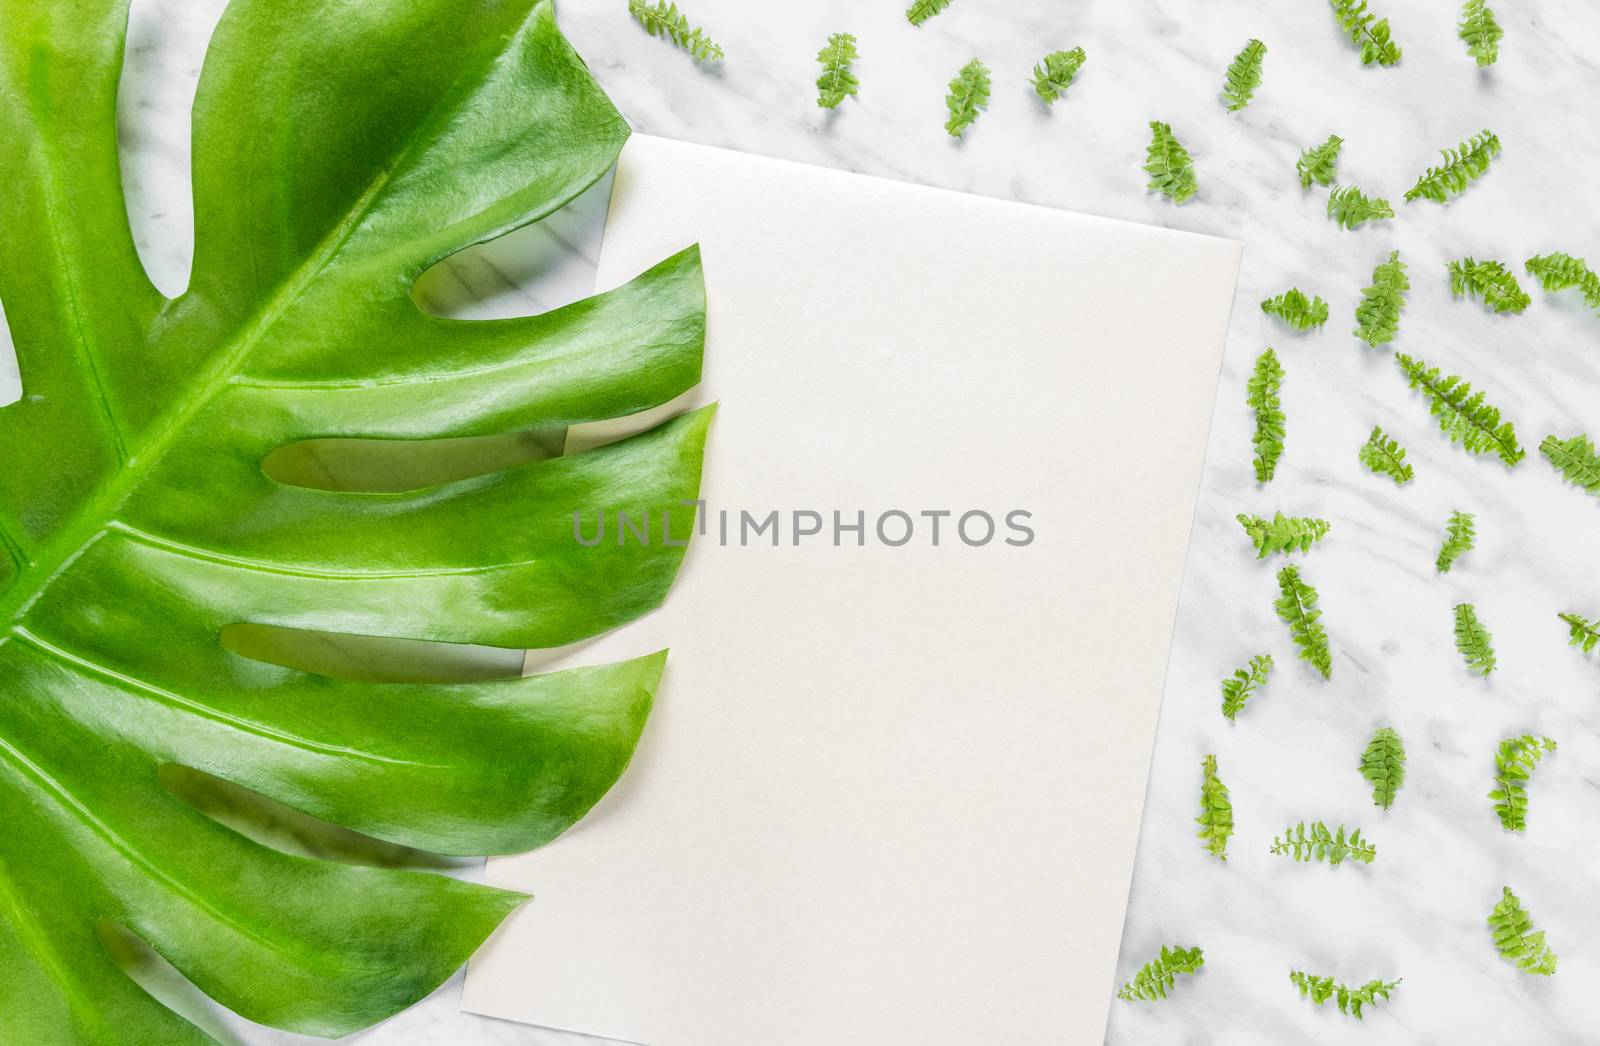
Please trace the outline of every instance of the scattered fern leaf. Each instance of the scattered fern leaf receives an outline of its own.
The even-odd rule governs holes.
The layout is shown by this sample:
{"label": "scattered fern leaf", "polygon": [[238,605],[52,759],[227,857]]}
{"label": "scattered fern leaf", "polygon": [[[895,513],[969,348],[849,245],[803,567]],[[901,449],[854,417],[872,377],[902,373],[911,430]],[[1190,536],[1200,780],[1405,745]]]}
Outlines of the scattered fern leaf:
{"label": "scattered fern leaf", "polygon": [[1175,203],[1182,203],[1195,195],[1198,190],[1197,176],[1190,155],[1174,135],[1169,124],[1152,120],[1149,124],[1152,138],[1147,151],[1147,160],[1143,169],[1150,177],[1147,188],[1160,193]]}
{"label": "scattered fern leaf", "polygon": [[1564,440],[1552,435],[1546,437],[1540,444],[1541,454],[1571,483],[1590,494],[1600,497],[1600,454],[1586,435],[1581,434]]}
{"label": "scattered fern leaf", "polygon": [[1469,603],[1461,603],[1454,607],[1455,626],[1454,631],[1456,645],[1466,664],[1469,671],[1482,677],[1487,677],[1494,671],[1497,665],[1491,634],[1479,619],[1474,606]]}
{"label": "scattered fern leaf", "polygon": [[1297,862],[1323,861],[1336,868],[1347,859],[1366,864],[1374,863],[1377,848],[1371,842],[1362,838],[1360,829],[1349,832],[1342,826],[1332,830],[1322,821],[1311,822],[1300,822],[1286,829],[1282,837],[1275,837],[1269,852],[1275,855],[1287,856]]}
{"label": "scattered fern leaf", "polygon": [[1346,230],[1352,230],[1370,221],[1392,219],[1395,215],[1392,207],[1387,200],[1380,198],[1370,198],[1360,189],[1354,186],[1337,186],[1330,191],[1327,207],[1327,214]]}
{"label": "scattered fern leaf", "polygon": [[1156,999],[1165,999],[1173,987],[1177,976],[1193,974],[1204,965],[1203,951],[1198,946],[1190,948],[1163,946],[1159,955],[1142,966],[1131,979],[1117,992],[1118,998],[1129,1001],[1152,1001]]}
{"label": "scattered fern leaf", "polygon": [[1331,525],[1327,520],[1311,517],[1286,517],[1280,511],[1270,520],[1247,514],[1238,514],[1236,518],[1254,545],[1259,560],[1275,553],[1287,554],[1294,551],[1306,552],[1329,532]]}
{"label": "scattered fern leaf", "polygon": [[1363,1007],[1376,1005],[1379,1001],[1386,1001],[1401,981],[1386,981],[1375,979],[1357,987],[1350,987],[1335,981],[1332,976],[1317,976],[1298,971],[1290,971],[1290,979],[1297,989],[1301,998],[1305,998],[1320,1006],[1332,998],[1340,1012],[1357,1019],[1363,1019]]}
{"label": "scattered fern leaf", "polygon": [[1401,315],[1410,286],[1405,265],[1396,249],[1387,260],[1376,266],[1372,275],[1372,283],[1363,289],[1361,302],[1357,306],[1355,317],[1358,325],[1353,333],[1372,347],[1392,342],[1397,334]]}
{"label": "scattered fern leaf", "polygon": [[1255,453],[1253,464],[1256,481],[1263,484],[1272,481],[1276,466],[1283,452],[1286,435],[1286,417],[1281,408],[1280,391],[1284,372],[1273,350],[1269,347],[1257,357],[1251,377],[1247,380],[1247,404],[1254,413],[1255,423],[1252,443]]}
{"label": "scattered fern leaf", "polygon": [[1495,787],[1488,795],[1494,802],[1494,809],[1503,827],[1509,831],[1525,831],[1529,803],[1526,786],[1534,769],[1544,754],[1556,752],[1557,746],[1552,739],[1526,735],[1503,739],[1495,755]]}
{"label": "scattered fern leaf", "polygon": [[1458,558],[1474,548],[1475,540],[1475,518],[1473,514],[1455,510],[1451,514],[1446,527],[1446,535],[1436,559],[1436,572],[1441,573],[1448,573]]}
{"label": "scattered fern leaf", "polygon": [[1391,478],[1398,487],[1414,479],[1414,468],[1405,462],[1406,452],[1394,439],[1385,434],[1381,427],[1375,425],[1367,441],[1359,450],[1358,456],[1361,463],[1374,474]]}
{"label": "scattered fern leaf", "polygon": [[1374,803],[1386,811],[1391,807],[1405,779],[1406,752],[1402,740],[1396,731],[1388,727],[1382,727],[1375,731],[1363,753],[1360,768],[1362,775],[1372,786]]}
{"label": "scattered fern leaf", "polygon": [[915,0],[905,12],[908,21],[915,26],[920,26],[927,21],[947,8],[952,0]]}
{"label": "scattered fern leaf", "polygon": [[1600,275],[1592,271],[1584,259],[1562,252],[1553,252],[1549,254],[1533,256],[1525,264],[1526,271],[1539,280],[1542,287],[1546,292],[1556,292],[1573,287],[1580,288],[1586,303],[1592,308],[1600,309]]}
{"label": "scattered fern leaf", "polygon": [[706,35],[702,29],[692,26],[673,1],[664,0],[648,3],[643,0],[628,0],[628,11],[650,36],[666,39],[698,60],[712,62],[721,60],[724,56],[723,49]]}
{"label": "scattered fern leaf", "polygon": [[960,138],[989,104],[991,81],[989,68],[978,59],[974,58],[962,68],[950,83],[946,101],[949,115],[945,128],[950,136]]}
{"label": "scattered fern leaf", "polygon": [[1233,812],[1228,790],[1217,774],[1217,763],[1215,755],[1207,754],[1203,761],[1203,776],[1201,794],[1201,811],[1196,820],[1200,827],[1197,835],[1203,842],[1207,852],[1222,860],[1226,860],[1228,842],[1234,831]]}
{"label": "scattered fern leaf", "polygon": [[1486,129],[1452,149],[1440,150],[1444,163],[1427,169],[1419,178],[1416,184],[1403,195],[1406,201],[1424,198],[1443,204],[1450,196],[1459,194],[1487,171],[1493,158],[1501,152],[1501,143],[1494,133]]}
{"label": "scattered fern leaf", "polygon": [[858,95],[859,82],[853,71],[853,63],[858,56],[857,39],[850,33],[835,33],[830,35],[826,44],[818,53],[817,58],[823,69],[816,83],[818,91],[818,107],[836,109],[846,98]]}
{"label": "scattered fern leaf", "polygon": [[1306,331],[1322,326],[1328,318],[1329,306],[1318,296],[1309,297],[1297,288],[1292,288],[1279,295],[1262,301],[1260,306],[1263,313],[1279,317],[1295,330]]}
{"label": "scattered fern leaf", "polygon": [[1466,44],[1468,55],[1474,59],[1479,67],[1491,66],[1498,58],[1498,44],[1503,36],[1503,31],[1493,13],[1487,6],[1484,0],[1466,0],[1462,10],[1462,19],[1458,26],[1458,36]]}
{"label": "scattered fern leaf", "polygon": [[1328,635],[1320,622],[1321,612],[1317,607],[1318,592],[1301,578],[1297,567],[1290,565],[1282,568],[1277,575],[1281,595],[1274,605],[1280,618],[1287,624],[1300,658],[1308,662],[1326,679],[1331,678],[1331,653]]}
{"label": "scattered fern leaf", "polygon": [[1544,931],[1534,930],[1530,916],[1519,899],[1509,887],[1503,887],[1502,899],[1495,906],[1487,919],[1495,947],[1502,957],[1526,973],[1533,975],[1550,976],[1556,972],[1558,960],[1556,954],[1547,943]]}
{"label": "scattered fern leaf", "polygon": [[1404,354],[1396,354],[1396,361],[1407,377],[1410,387],[1423,393],[1441,431],[1451,440],[1473,455],[1493,452],[1508,466],[1514,466],[1527,455],[1518,442],[1511,422],[1503,421],[1499,409],[1486,402],[1483,392],[1473,392],[1470,383],[1457,375],[1442,376],[1440,370]]}
{"label": "scattered fern leaf", "polygon": [[1251,697],[1266,685],[1274,664],[1271,655],[1256,655],[1251,658],[1248,665],[1235,670],[1232,676],[1221,683],[1222,713],[1232,722]]}
{"label": "scattered fern leaf", "polygon": [[1309,147],[1302,151],[1296,163],[1296,169],[1302,189],[1309,189],[1313,183],[1328,187],[1335,183],[1337,160],[1344,140],[1336,135],[1330,135],[1326,141],[1319,145]]}
{"label": "scattered fern leaf", "polygon": [[1480,298],[1485,305],[1497,313],[1522,313],[1531,302],[1531,296],[1524,291],[1512,271],[1499,262],[1491,260],[1479,262],[1469,256],[1447,263],[1452,294],[1458,297]]}
{"label": "scattered fern leaf", "polygon": [[1032,81],[1035,90],[1040,99],[1049,106],[1065,95],[1086,60],[1086,54],[1080,46],[1066,51],[1056,51],[1047,55],[1034,67]]}
{"label": "scattered fern leaf", "polygon": [[1360,50],[1362,65],[1392,66],[1401,59],[1401,50],[1392,40],[1387,19],[1375,20],[1375,16],[1368,12],[1365,0],[1330,0],[1335,17],[1344,33]]}
{"label": "scattered fern leaf", "polygon": [[1569,627],[1569,645],[1580,648],[1583,653],[1592,653],[1600,642],[1600,621],[1591,621],[1584,616],[1573,612],[1563,612],[1558,615]]}
{"label": "scattered fern leaf", "polygon": [[1252,38],[1231,62],[1227,70],[1221,97],[1229,112],[1241,110],[1248,105],[1262,81],[1262,67],[1267,48],[1261,40]]}

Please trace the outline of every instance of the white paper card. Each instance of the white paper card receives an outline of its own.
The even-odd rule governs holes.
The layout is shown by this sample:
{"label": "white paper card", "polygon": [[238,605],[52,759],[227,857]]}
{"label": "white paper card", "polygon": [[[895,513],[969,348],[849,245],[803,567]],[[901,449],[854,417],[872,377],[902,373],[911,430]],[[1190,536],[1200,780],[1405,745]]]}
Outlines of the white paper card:
{"label": "white paper card", "polygon": [[[694,241],[702,244],[709,300],[705,377],[692,402],[721,402],[705,461],[706,521],[664,610],[572,653],[567,662],[595,663],[672,647],[667,676],[633,766],[588,820],[542,851],[490,862],[489,881],[536,894],[472,962],[464,1005],[475,1012],[657,1046],[1096,1044],[1103,1037],[1167,655],[1240,253],[1235,243],[636,136],[621,158],[601,260],[599,284],[612,287]],[[916,532],[902,547],[886,546],[875,524],[890,509],[908,514]],[[997,535],[983,546],[964,543],[956,523],[971,510],[994,517]],[[741,511],[759,520],[778,509],[781,535],[740,544]],[[820,512],[824,531],[794,544],[793,511]],[[847,524],[866,513],[865,547],[847,530],[835,546],[833,511]],[[1020,509],[1035,537],[1027,545],[1005,517]],[[925,512],[943,511],[937,547]],[[889,516],[886,537],[898,541],[906,525]],[[982,517],[971,516],[966,536],[983,537]],[[600,437],[575,431],[571,448]]]}

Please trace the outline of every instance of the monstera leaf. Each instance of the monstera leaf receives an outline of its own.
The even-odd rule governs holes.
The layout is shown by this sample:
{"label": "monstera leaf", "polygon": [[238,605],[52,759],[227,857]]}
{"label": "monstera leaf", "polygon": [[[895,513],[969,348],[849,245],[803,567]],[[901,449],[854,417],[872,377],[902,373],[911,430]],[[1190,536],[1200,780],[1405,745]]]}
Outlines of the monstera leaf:
{"label": "monstera leaf", "polygon": [[[562,645],[630,621],[662,601],[683,551],[666,544],[581,547],[571,513],[623,505],[655,513],[697,496],[707,414],[684,414],[632,439],[573,456],[502,453],[511,435],[644,411],[697,382],[705,321],[698,255],[691,248],[615,291],[537,317],[468,323],[425,315],[410,293],[418,274],[452,253],[542,218],[597,180],[615,160],[628,129],[557,30],[548,0],[234,0],[211,43],[194,109],[195,262],[188,291],[168,301],[146,279],[132,244],[117,162],[115,103],[129,0],[4,0],[0,28],[0,294],[16,345],[25,395],[0,416],[0,1042],[182,1044],[207,1038],[125,976],[106,943],[137,938],[221,1004],[256,1022],[332,1037],[410,1005],[448,976],[524,897],[418,870],[358,862],[385,847],[464,855],[521,851],[549,842],[585,813],[625,769],[651,703],[663,656],[536,677],[468,680],[419,658],[341,659],[328,634],[517,648]],[[225,815],[243,796],[369,841],[323,861],[269,845]],[[324,448],[371,440],[367,480],[335,483],[269,465],[313,443]]]}

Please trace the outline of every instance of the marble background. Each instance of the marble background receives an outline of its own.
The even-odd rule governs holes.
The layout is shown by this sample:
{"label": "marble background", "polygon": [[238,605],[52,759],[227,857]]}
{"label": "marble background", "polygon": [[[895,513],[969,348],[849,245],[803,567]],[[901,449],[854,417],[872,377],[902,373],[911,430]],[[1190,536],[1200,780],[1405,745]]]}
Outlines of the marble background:
{"label": "marble background", "polygon": [[[919,30],[904,22],[900,0],[813,0],[805,4],[688,0],[688,13],[729,50],[726,62],[709,70],[635,28],[620,0],[560,0],[562,24],[621,109],[639,131],[1242,240],[1245,256],[1184,588],[1120,966],[1124,979],[1163,943],[1202,944],[1208,965],[1162,1004],[1113,1004],[1109,1044],[1588,1043],[1600,1037],[1600,832],[1600,741],[1596,737],[1600,660],[1567,649],[1557,610],[1600,612],[1599,504],[1562,483],[1536,453],[1513,471],[1447,444],[1390,359],[1350,337],[1353,309],[1374,265],[1398,248],[1410,266],[1413,287],[1396,348],[1468,377],[1507,413],[1530,452],[1546,433],[1600,432],[1600,321],[1575,296],[1539,293],[1523,317],[1499,317],[1449,296],[1444,261],[1467,254],[1513,264],[1545,250],[1600,254],[1600,220],[1589,185],[1600,151],[1591,129],[1600,11],[1579,0],[1491,0],[1507,32],[1498,66],[1478,71],[1454,35],[1457,4],[1377,0],[1406,56],[1395,69],[1363,68],[1323,3],[962,0]],[[163,289],[183,287],[190,249],[186,108],[221,0],[136,0],[123,102],[125,174],[139,246]],[[541,227],[452,262],[424,282],[423,299],[443,312],[490,316],[547,307],[586,293],[604,199],[595,195]],[[1256,563],[1232,516],[1277,510],[1331,519],[1333,535],[1304,559],[1304,574],[1320,591],[1335,654],[1331,683],[1296,661],[1272,606],[1275,564]],[[460,1014],[457,982],[359,1041],[568,1044],[593,1041]],[[1324,217],[1325,190],[1300,191],[1292,167],[1299,150],[1335,132],[1345,138],[1341,178],[1396,202],[1399,218],[1346,233]],[[1287,371],[1288,450],[1270,487],[1253,483],[1243,383],[1255,354],[1273,344]],[[1527,834],[1503,833],[1486,798],[1498,739],[1526,731],[1551,735],[1562,747],[1536,771]],[[1373,867],[1297,866],[1265,852],[1273,834],[1302,817],[1362,826],[1380,848]],[[1529,978],[1497,959],[1483,921],[1505,883],[1514,886],[1562,958],[1557,977]],[[1399,197],[1443,148],[1487,126],[1506,146],[1490,174],[1448,206]],[[1292,966],[1351,980],[1404,977],[1396,997],[1360,1023],[1298,1000],[1285,975]],[[1141,171],[1149,119],[1167,120],[1194,156],[1202,190],[1182,208],[1145,193]],[[1193,836],[1202,755],[1213,752],[1232,794],[1239,828],[1226,865],[1207,857]],[[1368,735],[1393,724],[1409,745],[1408,781],[1393,811],[1377,811],[1355,766]],[[833,30],[859,36],[862,95],[832,114],[814,107],[815,51]],[[961,143],[943,134],[945,82],[974,55],[995,70],[993,105]],[[1451,606],[1472,600],[1494,634],[1502,668],[1487,682],[1468,675],[1453,647]],[[1232,726],[1218,714],[1218,681],[1256,652],[1273,652],[1280,666],[1268,688]],[[1229,115],[1215,99],[1227,62],[1250,36],[1266,41],[1265,83],[1248,110]],[[1325,330],[1297,336],[1259,313],[1257,302],[1294,284],[1325,297],[1334,311]],[[1065,100],[1046,111],[1025,81],[1042,52],[1082,45],[1089,61]],[[1418,478],[1402,490],[1361,470],[1355,452],[1376,422],[1407,446]],[[1480,546],[1444,578],[1431,562],[1452,507],[1477,513]],[[219,1016],[225,1033],[252,1043],[306,1042]],[[0,392],[15,390],[15,367],[0,353]]]}

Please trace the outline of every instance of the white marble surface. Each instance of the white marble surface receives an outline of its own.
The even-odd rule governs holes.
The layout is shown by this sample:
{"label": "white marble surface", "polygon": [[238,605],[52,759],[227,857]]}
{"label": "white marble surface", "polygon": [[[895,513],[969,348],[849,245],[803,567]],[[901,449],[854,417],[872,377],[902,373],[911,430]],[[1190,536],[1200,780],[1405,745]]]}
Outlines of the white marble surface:
{"label": "white marble surface", "polygon": [[[1546,433],[1600,432],[1600,321],[1570,297],[1541,294],[1523,317],[1499,317],[1449,297],[1443,262],[1464,253],[1519,263],[1553,248],[1600,256],[1600,222],[1587,185],[1599,155],[1590,119],[1600,13],[1578,0],[1502,0],[1494,5],[1507,31],[1498,66],[1477,71],[1453,34],[1457,5],[1378,0],[1406,54],[1396,69],[1363,69],[1322,3],[962,0],[919,30],[905,24],[898,0],[814,0],[806,5],[688,0],[687,11],[729,50],[727,62],[709,71],[634,27],[621,0],[561,0],[561,21],[618,105],[640,131],[1243,240],[1246,250],[1173,653],[1120,969],[1124,978],[1163,943],[1202,944],[1209,964],[1164,1004],[1114,1004],[1108,1043],[1585,1043],[1600,1025],[1600,836],[1600,744],[1595,737],[1600,661],[1568,650],[1556,610],[1600,611],[1599,504],[1562,484],[1536,453],[1513,472],[1446,444],[1384,351],[1371,351],[1346,333],[1370,268],[1397,247],[1411,265],[1413,290],[1396,347],[1469,377],[1508,413],[1530,451]],[[164,288],[182,287],[189,250],[185,108],[220,0],[138,0],[123,107],[130,206],[143,252]],[[435,275],[424,295],[437,308],[481,314],[532,309],[576,296],[592,253],[592,210]],[[1296,662],[1272,609],[1274,564],[1255,563],[1232,515],[1277,509],[1332,519],[1334,532],[1303,564],[1321,594],[1335,653],[1332,683]],[[1301,192],[1292,168],[1299,149],[1334,132],[1345,138],[1342,176],[1397,203],[1399,219],[1346,233],[1323,216],[1325,191]],[[1287,368],[1288,451],[1270,488],[1253,484],[1242,385],[1255,354],[1271,343]],[[360,1041],[571,1044],[584,1040],[458,1014],[455,984]],[[1502,833],[1486,799],[1496,741],[1527,729],[1557,738],[1562,748],[1537,770],[1527,835]],[[1437,152],[1485,126],[1499,132],[1506,150],[1489,175],[1455,202],[1400,204],[1400,195]],[[1362,825],[1381,851],[1373,867],[1295,866],[1265,853],[1273,833],[1303,817]],[[1527,978],[1495,957],[1483,920],[1505,883],[1516,888],[1562,957],[1556,978]],[[1396,997],[1360,1024],[1298,1000],[1286,978],[1290,966],[1361,980],[1404,976]],[[1195,157],[1202,191],[1182,208],[1146,194],[1140,169],[1150,119],[1168,120]],[[1400,730],[1410,748],[1409,782],[1389,814],[1375,809],[1354,766],[1371,729],[1386,722]],[[1202,754],[1217,753],[1239,824],[1227,865],[1209,859],[1192,836]],[[860,37],[862,96],[831,115],[814,108],[815,52],[831,31]],[[993,105],[962,143],[942,133],[944,83],[973,55],[995,70]],[[1496,637],[1502,667],[1488,683],[1468,677],[1451,644],[1451,605],[1473,600]],[[1270,688],[1231,726],[1218,713],[1217,682],[1251,654],[1270,650],[1280,663]],[[1215,98],[1227,62],[1251,35],[1268,43],[1264,85],[1246,111],[1228,115]],[[1294,283],[1332,303],[1328,328],[1303,337],[1274,326],[1255,305]],[[1024,81],[1042,52],[1079,45],[1089,62],[1065,101],[1046,112]],[[1419,478],[1403,490],[1361,471],[1354,452],[1376,422],[1407,445]],[[1431,565],[1450,508],[1478,514],[1480,545],[1445,579]],[[234,1024],[250,1043],[301,1040]]]}

